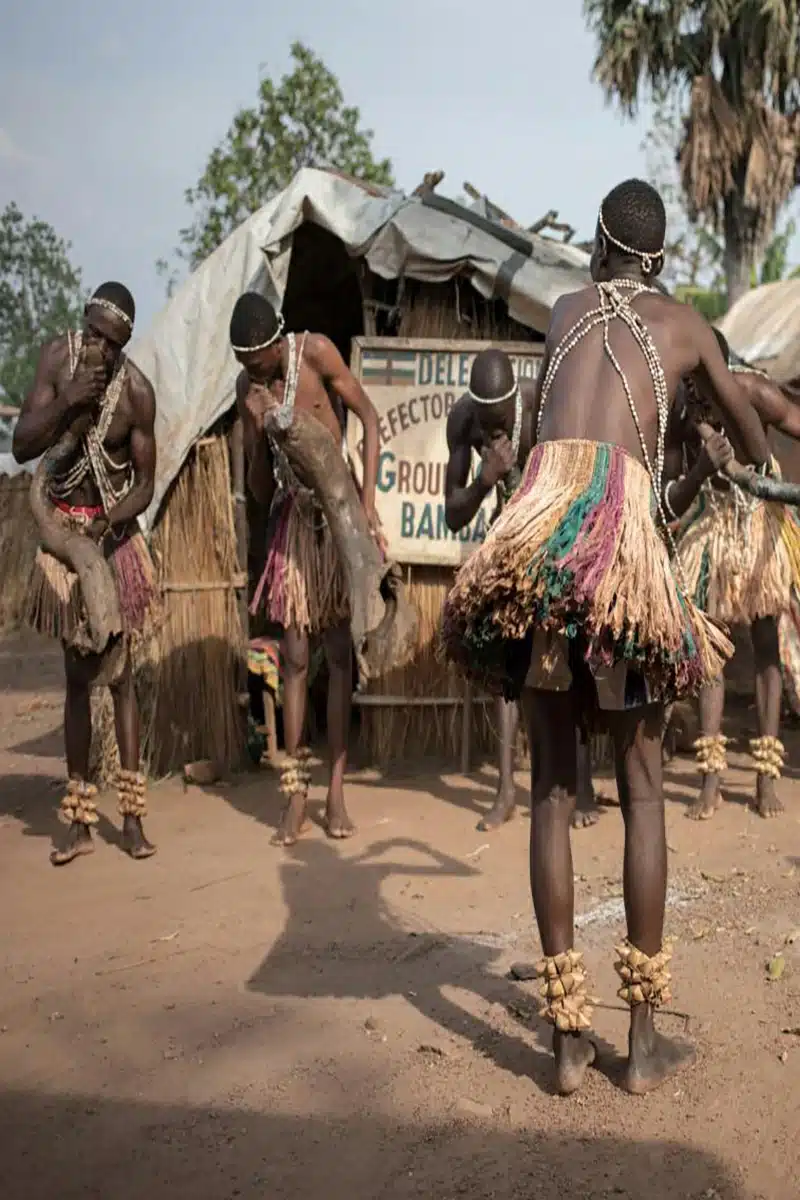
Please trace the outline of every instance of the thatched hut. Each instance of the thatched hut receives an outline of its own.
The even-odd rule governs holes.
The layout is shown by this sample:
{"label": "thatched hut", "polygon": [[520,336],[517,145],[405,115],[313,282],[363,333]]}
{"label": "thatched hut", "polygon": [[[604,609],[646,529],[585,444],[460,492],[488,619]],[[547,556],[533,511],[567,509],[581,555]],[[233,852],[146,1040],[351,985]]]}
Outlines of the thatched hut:
{"label": "thatched hut", "polygon": [[[155,496],[144,522],[157,555],[166,597],[166,621],[154,644],[142,650],[140,684],[147,721],[144,751],[151,769],[161,774],[192,758],[211,758],[223,766],[235,763],[242,749],[242,705],[247,586],[260,566],[259,532],[252,512],[248,556],[240,436],[232,411],[237,366],[228,346],[228,320],[235,301],[244,289],[260,290],[283,309],[288,329],[326,333],[349,362],[353,338],[368,336],[542,343],[554,300],[588,280],[588,256],[583,250],[522,228],[476,193],[469,208],[435,194],[441,175],[430,177],[410,198],[327,171],[309,169],[235,231],[184,283],[129,353],[154,384],[157,398],[158,465]],[[408,590],[421,615],[418,657],[412,667],[379,684],[374,692],[439,702],[408,707],[365,703],[361,711],[362,743],[373,761],[404,752],[453,754],[461,737],[460,682],[434,658],[431,641],[453,569],[411,566],[407,571]],[[476,735],[486,743],[489,729],[482,706],[475,705]]]}

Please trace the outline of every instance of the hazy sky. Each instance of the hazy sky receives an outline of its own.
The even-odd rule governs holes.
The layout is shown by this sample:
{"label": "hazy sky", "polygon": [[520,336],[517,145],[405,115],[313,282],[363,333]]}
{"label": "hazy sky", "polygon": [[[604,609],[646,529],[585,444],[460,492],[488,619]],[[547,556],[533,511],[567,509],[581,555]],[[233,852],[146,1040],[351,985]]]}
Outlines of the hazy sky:
{"label": "hazy sky", "polygon": [[440,191],[457,197],[466,179],[526,224],[554,207],[587,238],[593,231],[599,199],[619,179],[645,171],[641,145],[647,121],[623,122],[590,79],[594,44],[584,28],[581,1],[507,0],[496,7],[472,0],[404,0],[398,5],[367,0],[225,0],[74,0],[59,6],[51,0],[27,0],[5,8],[0,46],[0,209],[13,198],[27,214],[42,216],[73,244],[73,258],[91,288],[106,278],[119,278],[131,287],[137,299],[140,332],[164,301],[164,290],[153,265],[159,256],[169,256],[189,215],[182,194],[196,180],[212,147],[224,134],[237,107],[254,102],[261,68],[276,77],[286,71],[291,40],[300,39],[313,48],[339,77],[347,101],[359,105],[365,124],[375,131],[374,151],[392,158],[398,185],[410,191],[430,169],[447,172]]}

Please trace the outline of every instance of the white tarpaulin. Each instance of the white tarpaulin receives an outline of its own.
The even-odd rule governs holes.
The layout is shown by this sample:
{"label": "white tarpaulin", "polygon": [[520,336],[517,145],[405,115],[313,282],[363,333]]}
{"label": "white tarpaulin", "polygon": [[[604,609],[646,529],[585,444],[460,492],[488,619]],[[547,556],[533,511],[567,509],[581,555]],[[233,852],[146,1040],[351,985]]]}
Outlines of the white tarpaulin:
{"label": "white tarpaulin", "polygon": [[228,343],[229,318],[237,297],[245,290],[261,290],[274,302],[281,303],[287,283],[293,234],[305,221],[320,225],[338,237],[352,256],[364,256],[372,272],[385,278],[407,277],[437,282],[464,275],[484,297],[502,294],[514,319],[543,333],[554,301],[588,282],[588,256],[581,250],[532,234],[516,235],[517,249],[509,245],[510,232],[497,225],[497,235],[459,216],[457,206],[431,206],[419,198],[400,194],[374,195],[354,181],[323,170],[306,169],[298,173],[290,186],[241,225],[178,289],[146,333],[131,344],[130,356],[150,379],[156,392],[158,465],[154,500],[144,519],[151,526],[166,491],[178,473],[192,444],[232,405],[237,367]]}

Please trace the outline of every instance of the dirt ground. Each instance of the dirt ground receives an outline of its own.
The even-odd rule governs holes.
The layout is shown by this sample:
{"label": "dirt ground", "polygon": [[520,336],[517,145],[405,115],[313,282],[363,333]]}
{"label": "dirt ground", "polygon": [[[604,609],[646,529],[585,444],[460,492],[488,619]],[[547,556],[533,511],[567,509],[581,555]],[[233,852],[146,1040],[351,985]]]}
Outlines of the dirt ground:
{"label": "dirt ground", "polygon": [[[171,781],[152,790],[149,830],[161,849],[156,859],[136,864],[119,853],[113,797],[106,796],[97,854],[58,872],[47,863],[62,775],[60,662],[47,646],[18,640],[0,644],[0,899],[6,915],[0,948],[0,1193],[1,1197],[229,1200],[234,1197],[527,1199],[556,1193],[582,1200],[647,1197],[654,1200],[788,1200],[796,1196],[800,1107],[800,735],[788,735],[791,768],[779,787],[789,809],[781,821],[764,823],[745,808],[752,777],[741,752],[732,754],[729,801],[713,823],[699,826],[684,819],[686,797],[697,784],[691,761],[675,759],[667,779],[670,862],[668,931],[677,937],[674,1004],[661,1026],[696,1041],[699,1061],[657,1095],[633,1100],[616,1085],[627,1017],[615,995],[612,947],[623,928],[620,814],[609,808],[597,827],[574,834],[578,933],[601,1004],[594,1016],[602,1055],[582,1094],[565,1100],[551,1094],[546,1028],[537,1019],[532,986],[508,979],[509,965],[538,953],[527,880],[528,819],[524,813],[494,837],[475,832],[476,819],[492,798],[495,776],[489,766],[472,777],[428,774],[387,781],[361,774],[350,781],[349,798],[360,836],[346,844],[329,843],[318,827],[291,853],[269,846],[280,804],[274,776],[265,770],[216,789],[189,789]],[[765,964],[781,951],[786,969],[771,982]],[[312,797],[322,804],[322,770],[317,767]]]}

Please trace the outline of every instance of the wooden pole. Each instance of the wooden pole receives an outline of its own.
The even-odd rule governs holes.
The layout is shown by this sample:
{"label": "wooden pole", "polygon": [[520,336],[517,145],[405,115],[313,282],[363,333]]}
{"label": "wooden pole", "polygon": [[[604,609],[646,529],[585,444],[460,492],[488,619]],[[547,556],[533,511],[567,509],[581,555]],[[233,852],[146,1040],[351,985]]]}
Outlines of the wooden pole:
{"label": "wooden pole", "polygon": [[[248,539],[245,484],[246,477],[243,426],[241,418],[237,416],[229,436],[233,498],[234,525],[236,536],[239,573],[237,592],[239,614],[244,645],[239,661],[239,676],[237,690],[241,693],[248,691],[247,667],[249,640],[248,575]],[[245,737],[247,713],[245,709]]]}
{"label": "wooden pole", "polygon": [[467,775],[470,769],[471,757],[472,700],[473,702],[472,685],[465,681],[463,699],[461,739],[461,762],[460,767],[462,775]]}

